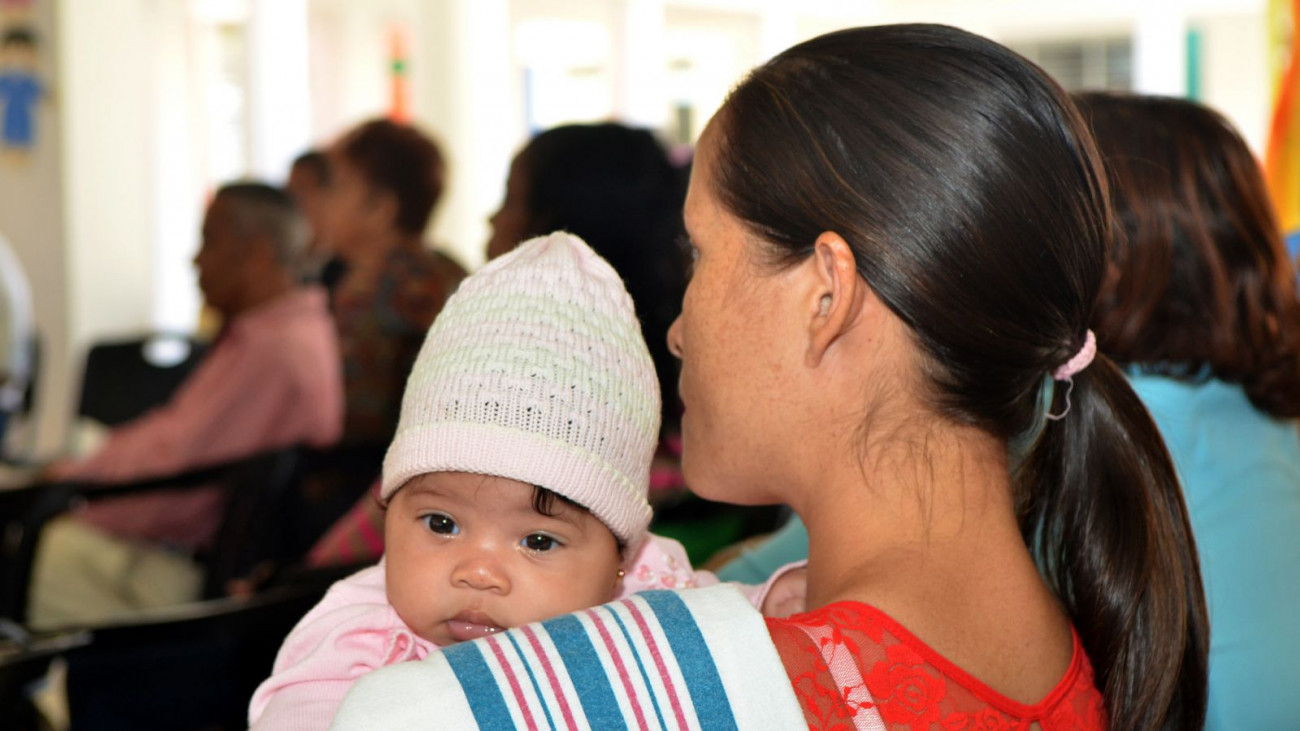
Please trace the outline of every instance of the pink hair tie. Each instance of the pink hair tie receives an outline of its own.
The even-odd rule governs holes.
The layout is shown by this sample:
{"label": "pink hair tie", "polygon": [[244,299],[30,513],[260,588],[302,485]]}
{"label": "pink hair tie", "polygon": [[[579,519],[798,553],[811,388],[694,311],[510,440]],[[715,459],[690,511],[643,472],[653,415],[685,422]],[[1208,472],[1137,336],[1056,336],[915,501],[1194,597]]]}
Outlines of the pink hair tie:
{"label": "pink hair tie", "polygon": [[1066,407],[1059,415],[1047,413],[1046,418],[1053,421],[1063,419],[1069,412],[1071,407],[1070,398],[1073,388],[1073,376],[1088,367],[1094,359],[1096,354],[1096,340],[1093,331],[1088,330],[1083,346],[1065,363],[1052,372],[1053,381],[1065,381],[1067,385],[1067,391],[1065,397]]}
{"label": "pink hair tie", "polygon": [[1057,381],[1067,381],[1090,365],[1096,355],[1096,340],[1093,331],[1088,330],[1084,344],[1071,359],[1056,369],[1052,374],[1053,379]]}

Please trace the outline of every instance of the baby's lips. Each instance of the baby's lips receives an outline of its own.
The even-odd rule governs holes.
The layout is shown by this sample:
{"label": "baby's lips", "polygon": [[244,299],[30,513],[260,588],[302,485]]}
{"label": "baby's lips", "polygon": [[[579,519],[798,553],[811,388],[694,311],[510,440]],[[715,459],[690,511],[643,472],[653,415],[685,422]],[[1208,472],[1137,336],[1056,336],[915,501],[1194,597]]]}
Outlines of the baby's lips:
{"label": "baby's lips", "polygon": [[502,632],[504,628],[490,616],[480,612],[461,612],[446,623],[450,635],[457,641],[466,641]]}

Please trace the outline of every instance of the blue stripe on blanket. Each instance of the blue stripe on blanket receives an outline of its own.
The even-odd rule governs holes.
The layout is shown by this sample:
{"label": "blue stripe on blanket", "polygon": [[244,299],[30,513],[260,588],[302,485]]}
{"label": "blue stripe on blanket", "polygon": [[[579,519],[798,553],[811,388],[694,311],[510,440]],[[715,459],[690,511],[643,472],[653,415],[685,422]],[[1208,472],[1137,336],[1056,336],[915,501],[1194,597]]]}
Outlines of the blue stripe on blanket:
{"label": "blue stripe on blanket", "polygon": [[637,594],[654,612],[663,631],[667,638],[691,696],[696,715],[705,731],[729,731],[738,729],[724,687],[708,647],[693,616],[678,595],[670,591],[656,590]]}
{"label": "blue stripe on blanket", "polygon": [[658,695],[646,670],[638,649],[643,643],[638,643],[629,631],[618,613],[607,607],[600,607],[595,611],[603,611],[613,618],[627,642],[647,690],[648,695],[656,715],[660,728],[665,729],[669,728],[665,721],[659,702]]}
{"label": "blue stripe on blanket", "polygon": [[543,626],[557,650],[576,691],[586,719],[592,729],[609,729],[626,727],[626,721],[591,639],[581,622],[571,614],[545,621]]}
{"label": "blue stripe on blanket", "polygon": [[441,651],[459,682],[480,729],[514,729],[514,723],[496,680],[489,669],[481,650],[483,642],[464,642],[447,647]]}

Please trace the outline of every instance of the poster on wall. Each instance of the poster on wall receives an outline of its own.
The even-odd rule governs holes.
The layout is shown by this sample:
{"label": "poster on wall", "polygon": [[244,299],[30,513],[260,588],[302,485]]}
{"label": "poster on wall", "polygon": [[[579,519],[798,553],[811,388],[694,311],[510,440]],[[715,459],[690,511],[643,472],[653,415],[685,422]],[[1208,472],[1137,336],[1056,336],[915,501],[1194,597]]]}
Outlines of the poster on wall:
{"label": "poster on wall", "polygon": [[32,17],[37,0],[0,0],[0,149],[6,162],[25,162],[36,143],[37,117],[41,102],[48,94],[39,69],[39,52],[40,37],[35,29]]}

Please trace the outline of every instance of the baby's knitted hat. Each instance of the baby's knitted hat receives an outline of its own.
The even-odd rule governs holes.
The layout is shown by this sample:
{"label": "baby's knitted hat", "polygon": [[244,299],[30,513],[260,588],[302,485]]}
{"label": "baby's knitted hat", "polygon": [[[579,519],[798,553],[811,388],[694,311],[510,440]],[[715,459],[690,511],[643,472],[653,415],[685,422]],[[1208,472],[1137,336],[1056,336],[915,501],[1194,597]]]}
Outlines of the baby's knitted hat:
{"label": "baby's knitted hat", "polygon": [[657,445],[661,404],[655,372],[630,298],[616,272],[575,235],[559,232],[527,241],[463,281],[434,322],[406,385],[397,433],[384,461],[381,497],[387,499],[411,477],[430,472],[455,471],[500,476],[547,488],[585,507],[633,550],[643,537],[652,512],[647,500],[649,468]]}

